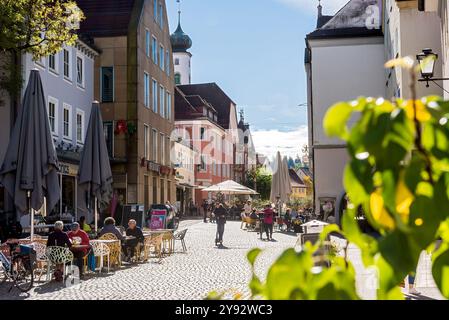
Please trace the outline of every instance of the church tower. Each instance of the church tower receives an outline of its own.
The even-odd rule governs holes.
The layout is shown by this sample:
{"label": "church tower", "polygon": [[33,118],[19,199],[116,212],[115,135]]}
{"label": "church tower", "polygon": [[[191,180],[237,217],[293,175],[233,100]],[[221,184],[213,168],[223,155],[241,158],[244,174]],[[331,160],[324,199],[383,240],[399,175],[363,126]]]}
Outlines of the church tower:
{"label": "church tower", "polygon": [[179,7],[178,14],[178,26],[175,32],[171,36],[171,42],[173,53],[173,57],[175,77],[175,85],[184,85],[191,84],[191,61],[192,55],[190,52],[186,51],[192,47],[192,40],[188,35],[184,33],[181,27],[181,17],[180,0],[178,0]]}

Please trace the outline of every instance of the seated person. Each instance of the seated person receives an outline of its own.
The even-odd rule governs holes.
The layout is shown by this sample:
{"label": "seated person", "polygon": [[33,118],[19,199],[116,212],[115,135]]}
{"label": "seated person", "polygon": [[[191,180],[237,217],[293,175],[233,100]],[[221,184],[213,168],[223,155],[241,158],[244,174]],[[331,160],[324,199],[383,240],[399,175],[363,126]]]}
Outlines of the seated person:
{"label": "seated person", "polygon": [[67,234],[72,243],[71,251],[73,252],[74,256],[75,264],[79,267],[80,276],[83,276],[83,258],[89,253],[90,249],[89,237],[85,231],[81,230],[80,224],[76,223],[72,223],[72,230]]}
{"label": "seated person", "polygon": [[126,260],[130,260],[134,255],[135,254],[135,250],[139,245],[143,245],[144,241],[144,237],[141,228],[137,227],[137,223],[134,219],[130,219],[128,224],[128,228],[126,231],[126,235],[135,237],[135,239],[127,240],[125,246],[125,250]]}
{"label": "seated person", "polygon": [[56,221],[54,225],[54,231],[49,234],[47,242],[47,247],[57,246],[60,247],[66,247],[71,248],[72,244],[67,234],[63,232],[64,227],[64,223],[61,221]]}
{"label": "seated person", "polygon": [[123,242],[125,239],[124,235],[120,232],[120,231],[115,225],[115,219],[111,217],[109,217],[104,220],[104,226],[101,231],[99,235],[100,237],[104,235],[109,233],[114,234],[117,238]]}
{"label": "seated person", "polygon": [[92,227],[91,229],[90,225],[85,222],[86,220],[85,216],[81,216],[79,221],[80,229],[86,232],[87,233],[93,232],[92,231]]}
{"label": "seated person", "polygon": [[253,209],[250,215],[250,217],[252,220],[256,220],[259,219],[259,215],[257,213],[256,209]]}
{"label": "seated person", "polygon": [[[54,231],[50,233],[47,242],[47,247],[64,247],[71,248],[72,244],[67,234],[63,231],[64,225],[62,221],[57,221],[54,225]],[[56,281],[61,282],[63,281],[63,270],[64,264],[58,264],[54,273],[54,277]]]}

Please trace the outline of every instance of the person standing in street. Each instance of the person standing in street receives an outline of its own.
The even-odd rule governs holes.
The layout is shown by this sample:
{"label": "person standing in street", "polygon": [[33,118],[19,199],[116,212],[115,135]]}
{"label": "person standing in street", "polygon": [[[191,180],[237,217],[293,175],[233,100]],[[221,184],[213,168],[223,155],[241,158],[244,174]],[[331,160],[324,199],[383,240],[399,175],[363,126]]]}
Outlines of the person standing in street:
{"label": "person standing in street", "polygon": [[272,241],[274,239],[272,238],[273,228],[274,212],[272,209],[270,205],[267,205],[263,213],[263,220],[264,228],[266,232],[268,241]]}
{"label": "person standing in street", "polygon": [[223,236],[225,228],[227,212],[222,203],[219,203],[213,212],[215,214],[217,226],[217,231],[215,243],[217,247],[218,245],[223,246]]}

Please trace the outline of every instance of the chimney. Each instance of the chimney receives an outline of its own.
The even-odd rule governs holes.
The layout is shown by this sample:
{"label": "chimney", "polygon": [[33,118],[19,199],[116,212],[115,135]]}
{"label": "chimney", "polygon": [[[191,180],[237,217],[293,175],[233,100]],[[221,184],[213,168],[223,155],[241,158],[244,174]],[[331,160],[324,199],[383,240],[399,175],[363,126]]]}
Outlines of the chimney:
{"label": "chimney", "polygon": [[318,18],[322,17],[322,7],[320,1],[322,0],[319,0],[318,11]]}

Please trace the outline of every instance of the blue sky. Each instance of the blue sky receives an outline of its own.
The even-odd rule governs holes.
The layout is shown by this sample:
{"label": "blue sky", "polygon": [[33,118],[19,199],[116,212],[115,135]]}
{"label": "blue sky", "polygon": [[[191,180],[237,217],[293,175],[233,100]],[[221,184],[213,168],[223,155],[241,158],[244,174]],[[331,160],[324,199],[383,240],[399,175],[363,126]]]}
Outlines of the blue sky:
{"label": "blue sky", "polygon": [[[183,29],[193,39],[193,47],[189,50],[193,54],[192,63],[192,83],[216,82],[237,103],[238,107],[245,109],[245,118],[251,125],[257,151],[264,153],[274,153],[277,149],[294,156],[307,141],[307,118],[306,107],[298,107],[299,104],[306,102],[306,95],[304,62],[305,35],[313,30],[316,22],[318,0],[182,0],[182,15],[181,22]],[[171,32],[175,30],[177,23],[177,0],[166,0]],[[322,0],[324,14],[332,14],[348,0]]]}

